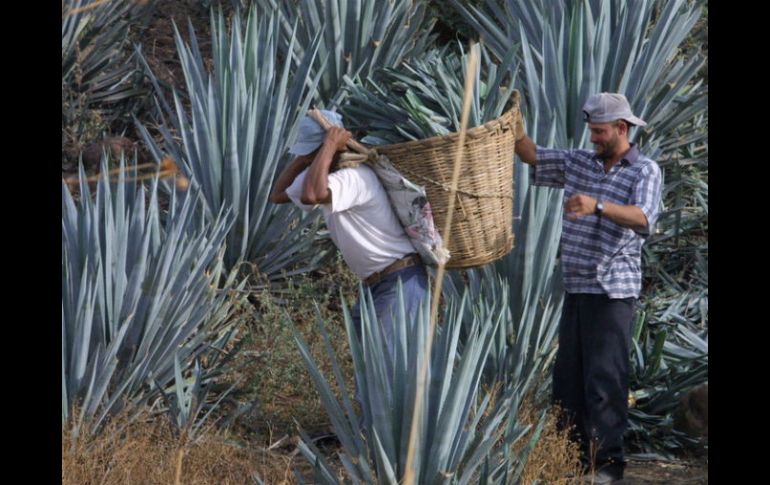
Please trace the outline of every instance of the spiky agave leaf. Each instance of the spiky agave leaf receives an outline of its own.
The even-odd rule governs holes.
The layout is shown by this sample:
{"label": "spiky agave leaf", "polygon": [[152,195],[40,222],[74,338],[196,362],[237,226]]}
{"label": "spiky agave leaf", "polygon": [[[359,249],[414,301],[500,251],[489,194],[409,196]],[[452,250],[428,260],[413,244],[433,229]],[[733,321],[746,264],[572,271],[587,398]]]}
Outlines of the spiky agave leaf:
{"label": "spiky agave leaf", "polygon": [[674,429],[672,415],[679,404],[682,396],[692,388],[708,381],[708,205],[708,188],[702,176],[707,170],[707,164],[701,160],[687,158],[695,153],[685,148],[681,157],[671,161],[669,169],[670,177],[664,192],[670,209],[659,218],[658,230],[644,250],[645,268],[645,279],[648,283],[642,311],[638,318],[632,354],[630,386],[635,404],[629,412],[629,443],[633,449],[665,455],[677,454],[697,443],[694,439]]}
{"label": "spiky agave leaf", "polygon": [[[185,370],[197,357],[208,356],[210,364],[216,364],[222,349],[237,328],[231,317],[243,285],[236,282],[234,273],[226,274],[222,261],[222,247],[229,224],[226,211],[218,215],[211,226],[203,228],[196,225],[192,215],[197,198],[189,197],[161,222],[156,179],[149,190],[127,179],[124,171],[115,186],[109,181],[105,165],[93,198],[81,166],[80,199],[76,204],[64,182],[62,186],[62,420],[74,419],[78,426],[85,417],[94,417],[94,430],[98,430],[107,416],[125,407],[149,402],[159,396],[158,384],[162,389],[174,381],[175,358]],[[69,415],[75,403],[82,409],[79,416]],[[206,370],[204,380],[209,378],[212,370]]]}
{"label": "spiky agave leaf", "polygon": [[[459,131],[464,85],[470,54],[463,53],[460,45],[458,53],[452,52],[446,47],[428,52],[425,57],[406,62],[398,68],[384,68],[377,71],[363,82],[346,77],[347,89],[350,93],[340,110],[352,128],[365,131],[370,141],[378,139],[382,142],[393,143],[427,138]],[[513,50],[509,51],[506,58],[500,63],[493,62],[483,45],[476,44],[472,47],[480,60],[476,67],[475,78],[468,127],[474,127],[499,117],[509,105],[514,92],[512,88],[517,68]]]}
{"label": "spiky agave leaf", "polygon": [[[469,296],[448,300],[443,324],[437,328],[431,356],[424,355],[430,308],[429,297],[424,300],[416,320],[406,319],[401,286],[397,288],[398,309],[394,319],[394,355],[387,354],[371,296],[362,290],[362,341],[358,342],[349,311],[344,307],[345,319],[352,352],[358,391],[362,404],[363,422],[370,423],[362,430],[352,404],[349,390],[345,388],[339,368],[325,334],[337,385],[341,386],[342,403],[335,398],[331,386],[314,361],[301,335],[294,333],[297,342],[342,446],[341,459],[352,481],[367,483],[398,483],[405,471],[410,428],[417,387],[416,370],[425,359],[430,359],[429,377],[426,383],[415,468],[418,483],[475,483],[483,470],[501,476],[500,470],[508,469],[502,449],[494,447],[504,429],[511,396],[504,394],[496,397],[491,391],[482,391],[480,386],[487,356],[493,344],[493,337],[500,320],[494,315],[472,312],[472,322],[462,323]],[[336,483],[333,472],[326,466],[320,451],[305,437],[301,449],[305,457],[322,468],[322,483]],[[468,335],[461,345],[460,334],[464,327]]]}
{"label": "spiky agave leaf", "polygon": [[688,323],[668,324],[657,320],[655,313],[641,312],[637,319],[631,358],[630,388],[633,404],[629,410],[628,442],[631,449],[669,457],[677,455],[697,444],[698,440],[673,428],[673,417],[683,395],[696,386],[708,381],[708,331],[700,331]]}
{"label": "spiky agave leaf", "polygon": [[317,267],[328,251],[315,245],[319,219],[316,214],[306,217],[291,204],[275,205],[268,200],[275,176],[296,133],[299,121],[308,109],[317,79],[309,73],[319,44],[320,34],[305,46],[305,54],[297,63],[280,61],[278,51],[279,24],[275,16],[258,15],[252,7],[244,24],[239,14],[234,15],[229,37],[222,11],[211,14],[213,73],[208,73],[190,24],[191,44],[187,45],[176,31],[177,48],[184,72],[190,104],[189,112],[174,92],[174,109],[165,104],[158,82],[153,78],[160,104],[165,106],[164,124],[160,128],[164,138],[163,145],[157,145],[144,127],[139,127],[154,157],[160,162],[166,152],[181,163],[191,182],[190,194],[201,194],[205,209],[197,214],[202,223],[209,223],[223,209],[232,211],[234,222],[226,237],[225,263],[229,269],[242,261],[254,263],[259,272],[273,279],[281,278],[287,272],[301,272]]}
{"label": "spiky agave leaf", "polygon": [[63,129],[72,130],[77,137],[87,128],[84,124],[84,112],[97,111],[107,127],[116,120],[131,121],[127,116],[135,106],[130,100],[145,92],[140,86],[141,74],[136,63],[130,59],[131,55],[127,42],[130,24],[139,20],[150,11],[133,0],[115,0],[107,2],[98,2],[94,0],[63,0],[62,7],[62,114]]}
{"label": "spiky agave leaf", "polygon": [[707,94],[694,79],[705,59],[698,53],[683,59],[679,57],[679,48],[699,18],[703,2],[653,0],[640,2],[590,0],[583,2],[532,0],[521,1],[507,0],[501,6],[495,0],[488,0],[482,9],[465,5],[457,0],[451,0],[452,5],[473,25],[498,58],[502,57],[512,44],[520,45],[524,72],[521,87],[532,128],[547,136],[554,120],[556,124],[554,143],[561,147],[583,147],[589,142],[581,110],[582,104],[590,94],[601,92],[620,92],[626,94],[635,113],[650,123],[648,129],[637,133],[640,142],[653,158],[657,157],[660,140],[674,137],[677,127],[706,111]]}
{"label": "spiky agave leaf", "polygon": [[[256,0],[263,12],[279,12],[281,23],[281,51],[301,59],[318,33],[322,34],[318,51],[318,57],[313,66],[313,72],[321,75],[316,95],[315,102],[320,106],[332,107],[339,104],[344,96],[343,81],[344,76],[367,78],[379,67],[398,67],[404,60],[420,56],[434,40],[430,32],[435,21],[428,13],[426,2],[419,0],[323,0],[318,1],[302,0],[296,3],[277,0]],[[299,25],[296,34],[297,42],[291,42],[295,25]]]}

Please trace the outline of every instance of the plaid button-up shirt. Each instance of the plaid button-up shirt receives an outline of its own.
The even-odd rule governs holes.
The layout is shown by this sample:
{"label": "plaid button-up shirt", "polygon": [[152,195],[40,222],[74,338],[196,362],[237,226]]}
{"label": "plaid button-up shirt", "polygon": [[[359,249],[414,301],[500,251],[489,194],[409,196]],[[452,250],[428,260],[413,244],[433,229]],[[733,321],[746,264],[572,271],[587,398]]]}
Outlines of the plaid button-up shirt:
{"label": "plaid button-up shirt", "polygon": [[640,208],[647,218],[648,226],[638,231],[620,226],[607,218],[594,215],[585,215],[573,221],[564,216],[561,243],[561,252],[565,289],[569,293],[607,294],[611,298],[638,297],[641,289],[641,249],[646,237],[650,234],[658,216],[661,199],[662,178],[660,169],[654,161],[639,153],[637,145],[633,145],[621,161],[605,174],[602,160],[596,157],[594,151],[577,149],[549,149],[537,146],[537,164],[529,170],[533,184],[564,189],[564,201],[576,194],[588,195],[602,201],[623,205],[634,205]]}

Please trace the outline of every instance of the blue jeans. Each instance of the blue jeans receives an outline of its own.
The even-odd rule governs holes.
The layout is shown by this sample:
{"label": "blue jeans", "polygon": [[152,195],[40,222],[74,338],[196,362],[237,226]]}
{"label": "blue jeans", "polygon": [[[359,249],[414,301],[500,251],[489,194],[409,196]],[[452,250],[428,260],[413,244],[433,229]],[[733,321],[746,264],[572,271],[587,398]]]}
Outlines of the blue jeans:
{"label": "blue jeans", "polygon": [[[380,282],[368,288],[372,294],[378,321],[383,331],[389,355],[394,356],[394,330],[393,319],[398,310],[396,290],[398,280],[402,280],[404,303],[408,321],[413,322],[417,315],[421,302],[427,294],[428,282],[427,272],[423,265],[416,265],[399,270],[387,275]],[[351,312],[359,343],[361,341],[361,335],[360,298],[354,306]]]}

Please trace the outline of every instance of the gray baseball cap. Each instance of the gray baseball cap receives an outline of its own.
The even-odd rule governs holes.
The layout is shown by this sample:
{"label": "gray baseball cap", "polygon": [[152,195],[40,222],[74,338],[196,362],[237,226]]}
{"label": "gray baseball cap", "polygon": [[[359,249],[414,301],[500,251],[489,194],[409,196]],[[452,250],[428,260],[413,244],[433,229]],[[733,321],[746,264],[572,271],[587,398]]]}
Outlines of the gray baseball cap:
{"label": "gray baseball cap", "polygon": [[[314,120],[307,115],[300,121],[299,128],[299,132],[295,142],[288,151],[292,154],[300,156],[309,154],[321,146],[325,137],[326,130]],[[324,110],[320,110],[324,117],[331,123],[336,126],[344,128],[341,115],[335,112]]]}
{"label": "gray baseball cap", "polygon": [[621,119],[626,121],[633,125],[646,126],[646,122],[634,115],[625,96],[617,93],[601,93],[589,97],[583,107],[584,117],[584,121],[591,123],[609,123]]}

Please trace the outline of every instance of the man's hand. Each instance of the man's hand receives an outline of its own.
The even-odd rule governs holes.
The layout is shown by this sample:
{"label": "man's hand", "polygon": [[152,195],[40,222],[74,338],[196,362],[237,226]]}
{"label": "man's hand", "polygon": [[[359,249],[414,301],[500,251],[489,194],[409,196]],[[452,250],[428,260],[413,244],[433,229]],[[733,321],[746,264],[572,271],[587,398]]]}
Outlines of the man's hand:
{"label": "man's hand", "polygon": [[526,131],[524,127],[523,120],[523,116],[521,112],[517,111],[515,118],[514,133],[515,131],[515,141],[519,141],[523,139],[526,135]]}
{"label": "man's hand", "polygon": [[313,162],[308,169],[304,182],[301,200],[304,204],[312,205],[321,204],[330,204],[332,199],[332,194],[328,187],[328,176],[334,159],[337,152],[346,150],[346,143],[352,137],[352,133],[340,127],[332,126],[327,130],[323,144],[320,149],[316,154]]}
{"label": "man's hand", "polygon": [[344,151],[346,148],[347,141],[352,137],[352,133],[340,127],[332,126],[327,130],[325,139],[324,143],[334,147],[335,151]]}
{"label": "man's hand", "polygon": [[593,214],[596,210],[597,200],[589,196],[581,194],[575,194],[567,200],[565,207],[565,211],[568,219],[573,221],[582,216]]}
{"label": "man's hand", "polygon": [[521,161],[530,165],[535,166],[537,162],[537,148],[533,140],[527,136],[523,121],[523,117],[520,111],[516,113],[514,123],[515,149],[515,153],[520,157]]}

